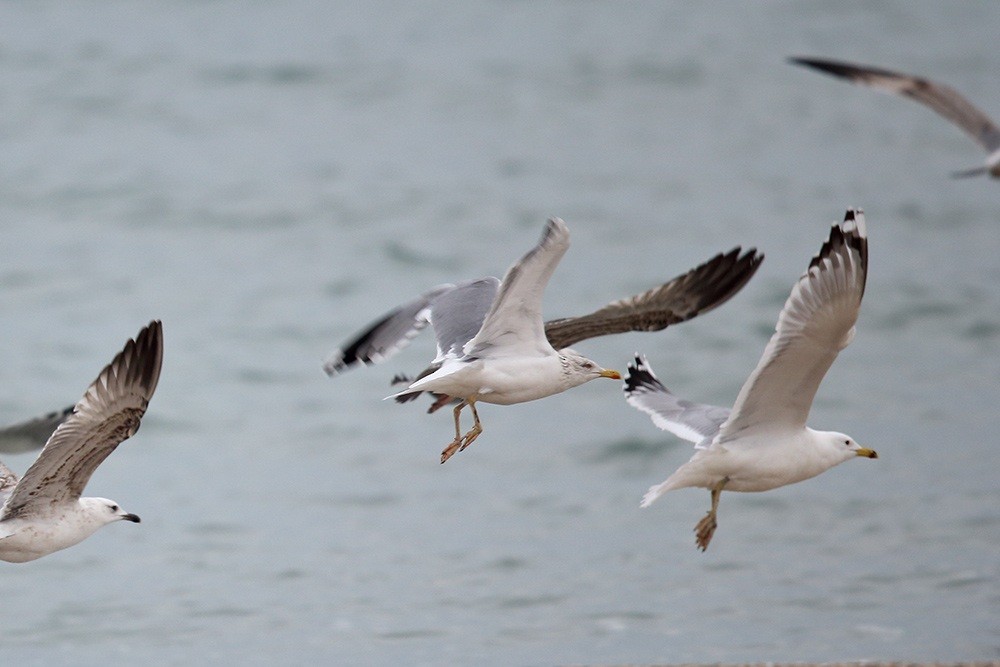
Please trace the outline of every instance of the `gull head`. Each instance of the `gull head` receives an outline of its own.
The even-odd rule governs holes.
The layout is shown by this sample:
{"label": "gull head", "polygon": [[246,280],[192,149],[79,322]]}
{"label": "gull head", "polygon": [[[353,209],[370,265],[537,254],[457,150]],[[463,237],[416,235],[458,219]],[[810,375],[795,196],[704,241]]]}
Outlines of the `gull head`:
{"label": "gull head", "polygon": [[820,432],[821,441],[823,446],[830,452],[833,458],[839,459],[838,463],[858,457],[863,457],[873,459],[878,458],[877,453],[872,449],[862,446],[849,436],[845,434],[837,432]]}
{"label": "gull head", "polygon": [[620,380],[621,376],[618,371],[605,369],[593,361],[583,356],[568,347],[559,351],[559,357],[563,368],[564,376],[570,387],[579,385],[599,377]]}
{"label": "gull head", "polygon": [[99,525],[103,525],[117,521],[124,520],[136,523],[140,523],[140,517],[134,514],[126,512],[114,501],[105,498],[93,497],[86,497],[79,500],[80,504],[92,520]]}

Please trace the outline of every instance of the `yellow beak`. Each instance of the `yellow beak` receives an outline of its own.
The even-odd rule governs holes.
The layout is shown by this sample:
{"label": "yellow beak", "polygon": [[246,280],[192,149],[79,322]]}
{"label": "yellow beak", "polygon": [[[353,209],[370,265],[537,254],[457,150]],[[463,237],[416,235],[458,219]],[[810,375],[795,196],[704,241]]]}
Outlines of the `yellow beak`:
{"label": "yellow beak", "polygon": [[867,448],[863,447],[856,450],[857,456],[870,458],[873,459],[879,458],[877,454],[874,450]]}
{"label": "yellow beak", "polygon": [[621,380],[621,375],[618,371],[605,369],[600,372],[600,376],[603,377],[612,379],[617,380]]}

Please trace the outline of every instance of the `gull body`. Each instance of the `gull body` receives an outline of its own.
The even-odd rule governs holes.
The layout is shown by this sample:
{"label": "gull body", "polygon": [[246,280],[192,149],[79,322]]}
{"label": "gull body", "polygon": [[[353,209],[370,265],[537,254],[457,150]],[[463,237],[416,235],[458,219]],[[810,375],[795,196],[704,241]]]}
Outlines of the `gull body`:
{"label": "gull body", "polygon": [[[444,368],[411,384],[406,391],[426,391],[458,397],[475,397],[475,401],[503,405],[508,405],[536,400],[564,391],[599,377],[620,378],[617,372],[604,370],[588,359],[566,348],[556,354],[507,360],[501,365],[490,365],[489,382],[484,382],[484,373],[487,369],[488,361],[476,359]],[[536,382],[537,378],[558,378],[548,385]]]}
{"label": "gull body", "polygon": [[162,360],[162,326],[155,320],[130,341],[90,386],[69,417],[56,428],[36,460],[20,480],[4,465],[0,463],[0,561],[26,562],[79,543],[107,524],[123,520],[139,523],[139,517],[124,510],[114,501],[98,497],[81,497],[83,489],[98,466],[121,442],[135,434],[158,382]]}
{"label": "gull body", "polygon": [[696,453],[663,482],[650,488],[641,502],[644,508],[670,490],[687,487],[710,488],[713,506],[696,528],[697,544],[704,551],[714,534],[721,491],[762,492],[808,479],[855,457],[877,458],[874,451],[862,446],[845,433],[811,429],[805,424],[818,386],[840,350],[853,341],[857,316],[865,286],[867,270],[867,235],[863,212],[849,209],[842,224],[833,226],[828,240],[793,289],[779,317],[775,332],[754,371],[744,384],[732,409],[700,404],[678,398],[660,382],[642,356],[629,366],[624,386],[627,402],[650,415],[656,426],[695,443]]}

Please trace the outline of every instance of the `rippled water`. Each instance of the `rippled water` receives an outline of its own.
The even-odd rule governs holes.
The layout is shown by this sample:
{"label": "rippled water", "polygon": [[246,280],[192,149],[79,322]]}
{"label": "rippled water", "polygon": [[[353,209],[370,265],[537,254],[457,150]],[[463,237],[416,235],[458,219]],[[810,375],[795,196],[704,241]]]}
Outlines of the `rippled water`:
{"label": "rippled water", "polygon": [[[265,664],[531,664],[749,660],[958,659],[1000,658],[1000,561],[996,439],[1000,340],[1000,191],[996,182],[946,177],[983,159],[979,147],[926,109],[789,66],[789,54],[841,57],[931,75],[960,89],[995,117],[1000,115],[1000,7],[990,3],[898,2],[846,4],[474,3],[381,4],[192,2],[150,7],[118,2],[7,4],[0,19],[0,293],[4,294],[1,418],[9,422],[74,401],[125,340],[153,317],[165,321],[164,374],[140,433],[103,464],[88,488],[143,516],[142,525],[113,525],[79,546],[26,565],[4,565],[0,615],[5,659],[31,664]],[[486,432],[472,448],[440,467],[437,454],[450,437],[450,415],[382,402],[393,373],[417,371],[433,352],[429,336],[389,363],[329,380],[319,366],[337,343],[386,309],[432,284],[501,271],[535,242],[548,214],[568,220],[574,244],[551,282],[545,305],[549,317],[577,314],[664,280],[736,244],[761,247],[768,259],[743,293],[717,312],[665,332],[588,341],[580,351],[617,369],[641,349],[673,389],[698,400],[729,404],[758,358],[789,288],[844,208],[864,206],[871,230],[871,274],[856,341],[838,360],[819,392],[810,423],[845,430],[879,451],[881,459],[848,463],[812,481],[768,493],[724,496],[717,535],[707,554],[695,551],[691,529],[709,505],[706,491],[683,490],[640,512],[640,494],[686,460],[691,450],[624,404],[618,384],[598,381],[537,403],[481,409]],[[31,455],[4,459],[23,472]]]}

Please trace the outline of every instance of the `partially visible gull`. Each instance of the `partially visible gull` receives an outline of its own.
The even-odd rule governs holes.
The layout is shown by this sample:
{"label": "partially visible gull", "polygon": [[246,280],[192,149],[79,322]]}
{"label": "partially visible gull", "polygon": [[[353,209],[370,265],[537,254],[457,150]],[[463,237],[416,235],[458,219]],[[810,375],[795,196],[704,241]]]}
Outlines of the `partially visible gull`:
{"label": "partially visible gull", "polygon": [[44,446],[56,428],[73,413],[73,405],[62,410],[48,413],[42,416],[0,428],[0,452],[14,454],[22,453],[38,449]]}
{"label": "partially visible gull", "polygon": [[743,386],[732,409],[694,403],[675,396],[656,377],[644,358],[638,355],[626,374],[624,393],[629,404],[650,415],[656,426],[695,443],[696,453],[664,482],[650,488],[641,502],[644,508],[668,491],[686,487],[708,488],[711,492],[711,510],[695,527],[697,546],[705,551],[717,527],[717,509],[722,490],[759,493],[813,477],[840,463],[856,457],[878,458],[876,453],[843,433],[809,429],[806,422],[817,388],[839,352],[852,341],[866,281],[868,254],[866,226],[862,210],[848,209],[843,223],[832,227],[829,238],[794,287],[778,319],[776,329],[757,366]]}
{"label": "partially visible gull", "polygon": [[155,320],[139,332],[98,376],[75,407],[72,415],[56,429],[35,461],[20,480],[4,464],[0,466],[0,561],[27,562],[78,543],[106,524],[121,520],[139,522],[139,516],[124,511],[116,502],[102,498],[80,496],[94,471],[121,442],[135,434],[159,379],[163,352],[161,322]]}
{"label": "partially visible gull", "polygon": [[994,178],[1000,178],[1000,129],[991,118],[977,108],[953,88],[927,79],[873,67],[824,59],[796,57],[789,60],[794,63],[807,66],[858,84],[872,87],[883,92],[892,93],[908,97],[929,107],[942,116],[956,124],[985,149],[989,154],[984,165],[952,174],[956,177],[963,177],[987,174]]}
{"label": "partially visible gull", "polygon": [[[544,324],[545,347],[566,352],[569,346],[591,337],[629,331],[653,331],[690,319],[723,303],[742,288],[758,268],[764,257],[752,249],[741,255],[738,247],[728,253],[718,255],[702,265],[664,284],[640,294],[617,301],[585,316],[553,320]],[[334,352],[324,366],[324,370],[332,376],[358,365],[378,363],[394,355],[431,322],[437,338],[438,354],[431,366],[418,376],[419,381],[438,371],[447,357],[461,354],[463,346],[479,332],[496,300],[503,297],[500,280],[490,277],[465,282],[458,285],[442,285],[391,311],[367,327]],[[548,245],[563,244],[557,255],[550,256],[551,267],[544,276],[545,283],[569,242],[564,223],[552,221],[547,229],[555,229],[563,240],[555,239]],[[424,390],[408,389],[394,396],[400,401],[411,400]],[[435,389],[440,399],[430,407],[432,412],[452,398],[447,394]],[[539,318],[542,283],[533,297]],[[446,449],[443,457],[446,461],[454,450]],[[538,252],[537,248],[526,256],[524,261]],[[402,378],[409,385],[417,384],[408,378]]]}

